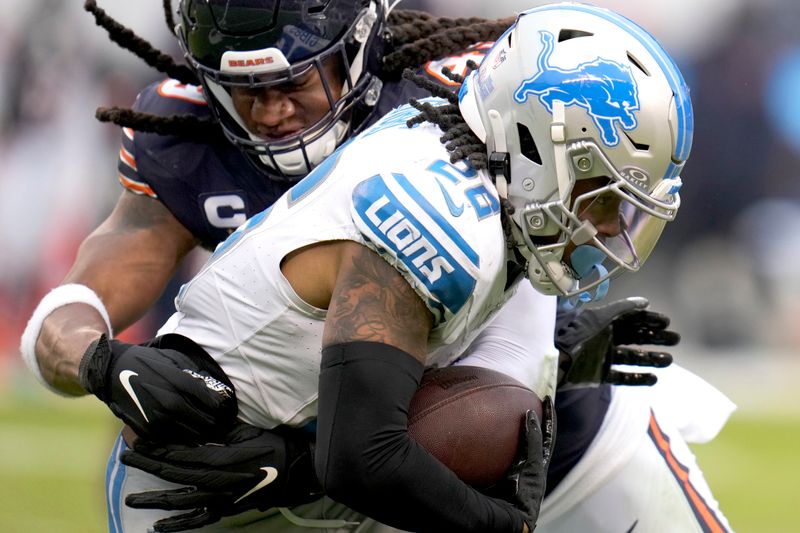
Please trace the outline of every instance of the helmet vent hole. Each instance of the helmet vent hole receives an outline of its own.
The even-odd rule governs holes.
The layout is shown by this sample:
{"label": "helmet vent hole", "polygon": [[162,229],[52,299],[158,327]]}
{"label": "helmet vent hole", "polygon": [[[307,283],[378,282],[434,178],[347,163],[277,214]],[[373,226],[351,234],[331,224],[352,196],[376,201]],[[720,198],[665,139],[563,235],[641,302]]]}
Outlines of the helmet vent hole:
{"label": "helmet vent hole", "polygon": [[646,75],[646,76],[650,76],[650,73],[648,71],[638,59],[629,52],[628,51],[627,56],[630,62]]}
{"label": "helmet vent hole", "polygon": [[559,33],[558,42],[563,42],[572,39],[583,37],[588,37],[593,35],[593,33],[580,30],[570,29],[562,29]]}
{"label": "helmet vent hole", "polygon": [[540,154],[529,129],[523,124],[517,123],[518,132],[520,144],[520,151],[522,155],[534,163],[541,165],[542,161]]}
{"label": "helmet vent hole", "polygon": [[623,132],[628,140],[634,148],[638,151],[645,151],[643,152],[649,151],[650,147],[650,145],[642,143],[635,142],[627,132]]}

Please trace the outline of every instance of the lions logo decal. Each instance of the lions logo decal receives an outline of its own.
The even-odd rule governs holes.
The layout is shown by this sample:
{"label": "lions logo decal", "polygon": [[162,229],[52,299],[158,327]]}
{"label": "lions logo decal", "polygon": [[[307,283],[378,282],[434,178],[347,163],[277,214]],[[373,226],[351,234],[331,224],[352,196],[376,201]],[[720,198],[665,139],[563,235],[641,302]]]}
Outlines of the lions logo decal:
{"label": "lions logo decal", "polygon": [[540,31],[543,48],[537,61],[539,71],[534,76],[523,81],[514,94],[515,101],[521,104],[525,103],[531,94],[535,94],[550,113],[553,113],[553,101],[562,101],[565,106],[576,105],[586,109],[601,133],[603,142],[609,146],[615,146],[620,142],[616,127],[617,123],[625,130],[636,129],[637,121],[634,111],[639,110],[638,87],[628,66],[612,61],[600,58],[580,64],[575,69],[561,69],[548,64],[554,48],[554,37],[550,32]]}

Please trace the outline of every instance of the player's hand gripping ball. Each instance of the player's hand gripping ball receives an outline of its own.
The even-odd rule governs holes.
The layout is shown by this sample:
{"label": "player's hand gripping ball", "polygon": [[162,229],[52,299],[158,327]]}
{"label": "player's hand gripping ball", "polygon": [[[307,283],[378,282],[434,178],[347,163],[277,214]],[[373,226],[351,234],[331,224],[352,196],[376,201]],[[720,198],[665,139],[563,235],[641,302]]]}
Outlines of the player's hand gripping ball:
{"label": "player's hand gripping ball", "polygon": [[524,427],[526,412],[533,409],[538,420],[542,420],[542,403],[535,393],[514,379],[501,373],[479,367],[463,366],[451,366],[427,371],[423,376],[419,389],[413,397],[409,412],[409,430],[411,437],[458,475],[460,479],[477,488],[489,487],[500,481],[518,456],[518,447]]}

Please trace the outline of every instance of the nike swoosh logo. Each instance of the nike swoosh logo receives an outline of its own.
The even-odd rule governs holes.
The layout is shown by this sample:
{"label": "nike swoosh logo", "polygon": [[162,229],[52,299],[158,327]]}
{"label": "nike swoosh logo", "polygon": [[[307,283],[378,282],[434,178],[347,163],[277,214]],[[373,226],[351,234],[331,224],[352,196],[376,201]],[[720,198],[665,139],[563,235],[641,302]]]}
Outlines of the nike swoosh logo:
{"label": "nike swoosh logo", "polygon": [[119,379],[124,389],[131,398],[143,416],[146,422],[150,422],[130,382],[131,377],[138,376],[138,373],[130,370],[122,370],[119,375]]}
{"label": "nike swoosh logo", "polygon": [[246,493],[237,499],[234,503],[235,504],[252,494],[261,489],[272,483],[278,476],[278,472],[276,468],[272,467],[262,467],[261,470],[265,471],[265,478],[260,481],[259,483]]}
{"label": "nike swoosh logo", "polygon": [[455,204],[455,203],[445,188],[437,178],[436,181],[445,199],[448,209],[452,216],[457,217],[461,216],[464,210],[463,202],[460,206]]}

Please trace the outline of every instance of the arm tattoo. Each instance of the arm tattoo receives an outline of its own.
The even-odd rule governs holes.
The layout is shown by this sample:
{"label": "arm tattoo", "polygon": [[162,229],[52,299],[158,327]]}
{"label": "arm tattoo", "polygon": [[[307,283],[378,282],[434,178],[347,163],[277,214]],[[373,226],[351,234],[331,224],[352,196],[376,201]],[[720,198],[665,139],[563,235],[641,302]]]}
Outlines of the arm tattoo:
{"label": "arm tattoo", "polygon": [[389,344],[423,357],[427,350],[427,337],[432,321],[432,316],[411,286],[395,268],[366,247],[358,245],[358,251],[344,258],[333,294],[326,321],[324,345],[353,341],[368,341]]}

